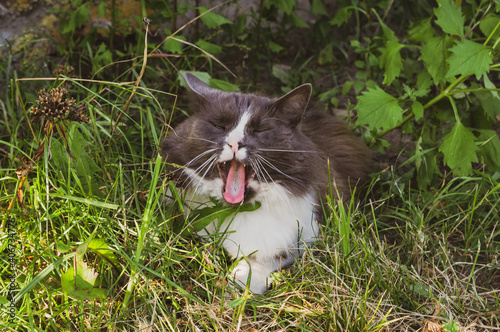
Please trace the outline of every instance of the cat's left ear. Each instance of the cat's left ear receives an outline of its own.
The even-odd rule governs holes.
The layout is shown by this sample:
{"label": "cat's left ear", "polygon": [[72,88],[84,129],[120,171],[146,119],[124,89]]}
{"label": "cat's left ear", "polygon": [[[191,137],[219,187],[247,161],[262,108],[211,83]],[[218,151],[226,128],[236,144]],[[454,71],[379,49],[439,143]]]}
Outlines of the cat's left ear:
{"label": "cat's left ear", "polygon": [[184,78],[188,85],[193,92],[202,97],[206,97],[207,95],[219,92],[219,90],[212,88],[199,79],[195,76],[189,73],[185,73]]}
{"label": "cat's left ear", "polygon": [[304,84],[289,92],[274,102],[272,109],[275,116],[284,120],[293,126],[298,125],[301,120],[304,113],[308,105],[311,96],[312,90],[311,84]]}

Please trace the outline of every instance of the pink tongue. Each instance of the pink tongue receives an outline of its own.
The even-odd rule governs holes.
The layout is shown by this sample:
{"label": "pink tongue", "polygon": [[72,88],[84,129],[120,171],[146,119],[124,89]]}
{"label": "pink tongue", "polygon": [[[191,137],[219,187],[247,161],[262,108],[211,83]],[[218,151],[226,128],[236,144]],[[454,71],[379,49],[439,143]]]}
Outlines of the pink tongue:
{"label": "pink tongue", "polygon": [[239,203],[243,200],[245,191],[245,169],[243,164],[233,159],[231,163],[227,178],[225,189],[223,196],[228,203],[235,204]]}

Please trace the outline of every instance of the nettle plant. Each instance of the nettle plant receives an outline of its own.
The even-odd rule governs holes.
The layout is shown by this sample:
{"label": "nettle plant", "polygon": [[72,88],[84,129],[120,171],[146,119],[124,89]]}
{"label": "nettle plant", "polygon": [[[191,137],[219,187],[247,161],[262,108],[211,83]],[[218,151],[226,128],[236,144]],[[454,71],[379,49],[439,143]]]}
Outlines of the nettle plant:
{"label": "nettle plant", "polygon": [[[468,1],[438,0],[432,16],[412,23],[405,36],[397,36],[377,15],[381,29],[381,37],[370,42],[380,46],[370,48],[377,57],[370,57],[372,67],[374,58],[383,73],[383,88],[372,81],[365,82],[368,89],[359,96],[356,108],[358,113],[357,126],[367,126],[366,138],[378,149],[389,146],[383,135],[397,128],[415,136],[415,149],[410,161],[415,163],[417,181],[420,188],[427,188],[441,171],[440,163],[444,163],[455,176],[466,176],[472,174],[474,169],[483,165],[491,172],[500,172],[500,140],[496,131],[500,117],[500,100],[498,84],[500,29],[500,1]],[[352,46],[359,49],[360,41],[353,41]]]}

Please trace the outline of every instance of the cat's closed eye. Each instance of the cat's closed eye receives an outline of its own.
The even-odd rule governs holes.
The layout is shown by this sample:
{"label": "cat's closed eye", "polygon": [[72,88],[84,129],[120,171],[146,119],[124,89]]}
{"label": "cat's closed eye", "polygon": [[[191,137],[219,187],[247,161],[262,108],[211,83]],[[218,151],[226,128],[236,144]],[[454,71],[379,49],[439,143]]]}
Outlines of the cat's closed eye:
{"label": "cat's closed eye", "polygon": [[247,132],[250,134],[257,134],[265,132],[271,130],[271,126],[263,121],[256,121],[252,123],[251,124],[251,125],[247,127]]}
{"label": "cat's closed eye", "polygon": [[255,127],[257,128],[253,128],[249,129],[250,134],[256,134],[265,132],[271,129],[268,127]]}
{"label": "cat's closed eye", "polygon": [[221,131],[225,131],[226,129],[226,127],[225,126],[221,124],[216,122],[210,121],[209,123],[216,129]]}

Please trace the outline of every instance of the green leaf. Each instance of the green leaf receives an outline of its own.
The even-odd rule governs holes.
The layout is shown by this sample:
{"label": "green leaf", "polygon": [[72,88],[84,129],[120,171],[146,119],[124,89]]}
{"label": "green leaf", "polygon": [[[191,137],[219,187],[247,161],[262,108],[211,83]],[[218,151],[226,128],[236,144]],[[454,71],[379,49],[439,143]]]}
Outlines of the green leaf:
{"label": "green leaf", "polygon": [[353,82],[351,81],[345,81],[343,86],[342,89],[342,95],[347,95],[351,89],[353,85]]}
{"label": "green leaf", "polygon": [[419,43],[420,42],[424,42],[434,37],[434,29],[432,26],[431,21],[432,17],[430,17],[425,19],[419,20],[415,23],[412,22],[410,29],[409,29],[407,38],[412,41]]}
{"label": "green leaf", "polygon": [[397,40],[392,40],[387,42],[386,46],[383,51],[380,60],[380,68],[385,69],[384,75],[384,79],[383,84],[389,85],[398,77],[403,67],[402,59],[400,53],[400,51],[405,45],[399,44]]}
{"label": "green leaf", "polygon": [[434,81],[436,85],[446,82],[446,75],[448,71],[449,66],[446,60],[449,56],[449,52],[448,50],[454,42],[452,38],[446,35],[442,35],[444,36],[432,38],[425,43],[421,49],[421,57],[418,59],[423,61],[424,65]]}
{"label": "green leaf", "polygon": [[206,13],[200,17],[202,21],[207,27],[212,28],[216,28],[222,25],[227,24],[232,24],[232,21],[219,14],[212,12],[207,12],[208,8],[202,6],[198,7],[198,8],[201,14]]}
{"label": "green leaf", "polygon": [[71,246],[67,245],[64,243],[59,241],[56,245],[57,245],[57,251],[60,253],[64,253],[68,252],[71,248]]}
{"label": "green leaf", "polygon": [[334,43],[328,43],[320,52],[318,58],[318,62],[320,65],[324,65],[332,63],[335,59],[335,57],[333,53],[333,49]]}
{"label": "green leaf", "polygon": [[51,140],[52,163],[62,174],[66,175],[68,172],[68,167],[75,170],[74,174],[75,178],[81,185],[84,193],[88,193],[90,192],[95,195],[101,194],[99,189],[100,183],[99,178],[94,176],[95,173],[100,171],[100,168],[87,152],[91,144],[81,133],[77,126],[73,126],[69,132],[66,132],[70,151],[73,157],[71,160],[64,146],[58,140],[54,139]]}
{"label": "green leaf", "polygon": [[[170,38],[166,39],[162,46],[162,49],[166,52],[172,53],[175,54],[182,54],[183,52],[184,43],[178,40],[186,40],[186,38],[182,36],[175,36],[175,40],[174,38]],[[166,31],[165,33],[169,35],[170,35],[170,31]]]}
{"label": "green leaf", "polygon": [[387,42],[397,42],[398,40],[393,30],[391,29],[378,17],[379,19],[379,24],[381,25],[384,36],[384,40]]}
{"label": "green leaf", "polygon": [[81,27],[87,23],[90,19],[90,12],[88,8],[88,4],[84,4],[80,6],[75,10],[71,11],[70,19],[69,21],[62,31],[63,34],[70,33],[74,32],[76,29]]}
{"label": "green leaf", "polygon": [[98,275],[93,269],[87,267],[86,263],[82,261],[77,261],[76,268],[76,274],[73,266],[71,267],[61,276],[61,284],[64,291],[71,297],[77,300],[89,300],[98,297],[105,297],[105,289],[93,289]]}
{"label": "green leaf", "polygon": [[269,50],[273,51],[271,52],[275,52],[277,53],[283,50],[284,48],[281,46],[277,44],[272,41],[269,41],[268,46]]}
{"label": "green leaf", "polygon": [[426,298],[430,297],[431,292],[430,291],[430,287],[426,284],[422,282],[416,282],[414,283],[409,285],[409,289],[413,292],[419,295],[419,296],[426,297]]}
{"label": "green leaf", "polygon": [[328,16],[328,14],[323,4],[322,0],[312,0],[311,9],[312,13],[315,14],[323,15]]}
{"label": "green leaf", "polygon": [[500,104],[500,100],[499,98],[494,96],[494,94],[488,91],[478,91],[480,92],[475,92],[475,94],[478,99],[479,100],[483,110],[487,117],[492,120],[496,120],[496,116],[500,114],[500,110],[499,106]]}
{"label": "green leaf", "polygon": [[265,1],[265,8],[269,9],[273,6],[287,14],[291,14],[293,10],[296,5],[296,1],[294,0],[267,0],[269,1]]}
{"label": "green leaf", "polygon": [[207,41],[200,39],[194,44],[196,45],[205,51],[213,55],[220,54],[223,50],[223,48],[221,46],[207,42]]}
{"label": "green leaf", "polygon": [[434,22],[441,27],[444,32],[453,35],[459,35],[463,40],[464,36],[464,26],[465,20],[460,7],[456,5],[455,1],[451,0],[437,0],[439,7],[434,9],[434,13],[437,18],[438,19]]}
{"label": "green leaf", "polygon": [[216,88],[220,90],[231,92],[235,91],[239,91],[239,87],[237,85],[221,80],[211,78],[209,82],[211,87]]}
{"label": "green leaf", "polygon": [[438,150],[444,154],[444,161],[452,170],[455,175],[460,176],[467,176],[472,170],[472,162],[477,162],[478,160],[476,153],[477,147],[475,143],[475,137],[470,130],[463,126],[461,122],[457,121],[452,131],[443,138],[443,142]]}
{"label": "green leaf", "polygon": [[104,17],[106,14],[106,5],[107,5],[106,1],[103,1],[99,3],[98,8],[98,17]]}
{"label": "green leaf", "polygon": [[96,253],[116,267],[120,266],[119,265],[119,262],[114,253],[109,247],[104,239],[92,239],[88,245],[88,248],[94,250]]}
{"label": "green leaf", "polygon": [[94,235],[93,234],[88,238],[81,244],[77,247],[75,254],[77,262],[83,262],[83,258],[85,253],[86,253],[89,243],[91,242]]}
{"label": "green leaf", "polygon": [[421,97],[428,96],[432,83],[432,79],[430,75],[427,71],[420,71],[417,78],[417,91],[414,93],[416,97]]}
{"label": "green leaf", "polygon": [[465,75],[474,74],[478,80],[481,76],[489,71],[489,65],[493,63],[490,57],[490,48],[484,45],[469,40],[465,40],[457,44],[450,49],[453,54],[448,58],[449,68],[447,73],[447,77],[458,75]]}
{"label": "green leaf", "polygon": [[417,182],[420,189],[427,189],[429,185],[431,185],[435,174],[439,174],[439,168],[437,162],[437,157],[436,153],[433,153],[432,149],[428,149],[423,151],[419,152],[421,155],[419,159],[419,164],[417,167]]}
{"label": "green leaf", "polygon": [[351,15],[351,9],[353,9],[352,5],[347,7],[342,7],[336,14],[333,19],[329,21],[329,24],[338,26],[339,27],[345,23],[347,22]]}
{"label": "green leaf", "polygon": [[[484,18],[479,22],[479,27],[483,34],[488,37],[494,30],[497,25],[500,21],[500,17],[496,14],[490,13]],[[500,36],[500,30],[497,30],[492,38],[494,40],[498,39]]]}
{"label": "green leaf", "polygon": [[293,12],[288,15],[288,18],[293,26],[300,28],[309,28],[309,25],[303,20],[294,12]]}
{"label": "green leaf", "polygon": [[[480,102],[484,112],[490,120],[496,121],[496,116],[500,114],[500,108],[497,106],[500,105],[500,97],[497,91],[483,91],[475,92],[476,96]],[[484,87],[488,89],[496,89],[496,86],[489,79],[487,75],[483,76],[484,83]]]}
{"label": "green leaf", "polygon": [[90,205],[95,206],[100,208],[117,210],[120,206],[120,205],[104,202],[96,200],[79,197],[70,195],[54,193],[52,193],[48,195],[52,198],[60,198],[78,202],[86,205]]}
{"label": "green leaf", "polygon": [[356,124],[359,125],[363,125],[368,124],[370,128],[373,128],[385,130],[394,128],[402,119],[403,110],[399,105],[398,99],[388,94],[378,87],[374,89],[368,89],[363,95],[358,97],[358,103],[355,108],[358,112],[358,118]]}
{"label": "green leaf", "polygon": [[237,298],[228,303],[227,305],[229,308],[233,308],[237,307],[246,302],[247,298],[243,297],[238,297],[240,298]]}
{"label": "green leaf", "polygon": [[[213,221],[218,220],[218,224],[219,228],[225,219],[234,214],[240,212],[248,212],[257,210],[261,205],[258,201],[254,204],[244,204],[236,206],[228,206],[213,200],[214,206],[207,207],[197,210],[192,211],[192,215],[196,215],[196,218],[192,224],[192,227],[196,233],[197,232],[203,229],[213,222]],[[190,233],[191,231],[190,229],[183,233]]]}
{"label": "green leaf", "polygon": [[275,65],[273,65],[272,70],[272,72],[273,76],[277,77],[282,83],[287,84],[289,80],[289,75],[286,71]]}
{"label": "green leaf", "polygon": [[187,88],[188,86],[184,78],[186,73],[189,73],[195,76],[203,82],[208,85],[210,85],[210,80],[211,78],[209,74],[205,72],[191,71],[189,71],[179,70],[179,75],[180,85],[183,87]]}
{"label": "green leaf", "polygon": [[483,162],[490,171],[500,172],[500,139],[496,131],[492,130],[478,130],[480,134],[478,138],[479,145],[478,154]]}
{"label": "green leaf", "polygon": [[451,322],[444,325],[443,327],[444,331],[451,332],[458,332],[460,331],[460,327],[457,325],[455,321],[451,321]]}
{"label": "green leaf", "polygon": [[424,108],[422,104],[419,102],[417,101],[413,103],[411,108],[416,120],[417,121],[423,117],[424,112]]}

